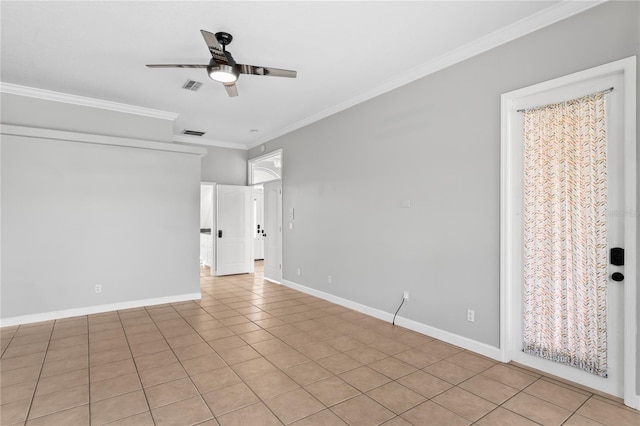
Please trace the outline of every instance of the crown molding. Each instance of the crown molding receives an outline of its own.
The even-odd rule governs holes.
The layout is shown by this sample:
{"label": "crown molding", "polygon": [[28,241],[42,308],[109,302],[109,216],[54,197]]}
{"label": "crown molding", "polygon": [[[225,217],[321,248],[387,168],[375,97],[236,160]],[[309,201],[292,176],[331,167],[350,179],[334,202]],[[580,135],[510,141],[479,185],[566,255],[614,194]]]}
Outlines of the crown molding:
{"label": "crown molding", "polygon": [[250,149],[281,136],[330,116],[426,76],[458,63],[545,27],[575,15],[603,3],[608,0],[597,0],[577,1],[566,0],[491,33],[409,70],[372,89],[344,101],[329,108],[262,137],[247,146]]}
{"label": "crown molding", "polygon": [[207,154],[204,148],[151,140],[136,139],[113,136],[83,133],[50,129],[11,125],[7,124],[0,124],[0,135],[52,140],[114,146],[130,148],[135,148],[159,151],[173,152],[187,154],[191,154],[203,156]]}
{"label": "crown molding", "polygon": [[248,150],[249,148],[246,144],[223,141],[204,138],[200,136],[174,135],[173,138],[173,142],[179,144],[185,144],[218,147],[235,149],[244,150]]}
{"label": "crown molding", "polygon": [[0,92],[9,94],[65,103],[119,112],[172,121],[176,119],[179,115],[178,113],[169,112],[109,101],[47,90],[8,83],[0,82]]}

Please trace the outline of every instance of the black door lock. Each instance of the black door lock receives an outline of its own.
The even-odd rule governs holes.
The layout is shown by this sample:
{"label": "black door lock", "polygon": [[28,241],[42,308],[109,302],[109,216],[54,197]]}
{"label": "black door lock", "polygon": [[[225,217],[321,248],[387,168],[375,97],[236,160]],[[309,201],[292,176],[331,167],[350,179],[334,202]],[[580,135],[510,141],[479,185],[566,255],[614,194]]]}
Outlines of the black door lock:
{"label": "black door lock", "polygon": [[624,249],[619,247],[615,247],[617,248],[611,248],[610,251],[610,262],[612,265],[619,266],[623,266],[624,264]]}
{"label": "black door lock", "polygon": [[222,230],[218,230],[218,238],[222,238]]}

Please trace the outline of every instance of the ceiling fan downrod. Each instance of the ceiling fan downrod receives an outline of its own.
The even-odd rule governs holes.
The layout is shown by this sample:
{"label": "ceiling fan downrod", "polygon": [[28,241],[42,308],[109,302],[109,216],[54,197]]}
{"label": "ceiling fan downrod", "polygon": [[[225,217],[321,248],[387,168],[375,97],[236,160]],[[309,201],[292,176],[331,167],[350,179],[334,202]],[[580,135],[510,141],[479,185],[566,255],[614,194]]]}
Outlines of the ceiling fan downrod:
{"label": "ceiling fan downrod", "polygon": [[215,36],[220,45],[222,45],[223,51],[224,53],[226,50],[226,46],[231,43],[233,39],[232,35],[226,32],[218,32],[214,34],[216,35]]}

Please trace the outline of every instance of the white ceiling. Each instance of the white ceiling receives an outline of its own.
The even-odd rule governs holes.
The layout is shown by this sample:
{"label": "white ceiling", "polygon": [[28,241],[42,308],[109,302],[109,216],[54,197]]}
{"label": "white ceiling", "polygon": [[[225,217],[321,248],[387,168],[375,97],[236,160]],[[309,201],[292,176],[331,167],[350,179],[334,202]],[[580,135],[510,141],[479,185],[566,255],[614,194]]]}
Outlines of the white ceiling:
{"label": "white ceiling", "polygon": [[[87,1],[56,2],[1,1],[1,81],[8,83],[177,113],[173,132],[178,135],[185,129],[206,131],[202,138],[177,136],[175,140],[246,148],[254,146],[499,44],[590,7],[598,2],[528,1],[453,1],[295,2],[133,1],[123,2]],[[210,56],[199,29],[230,32],[235,38],[228,48],[239,63],[270,66],[298,70],[297,79],[240,75],[238,83],[239,97],[229,98],[221,85],[209,79],[204,69],[147,69],[145,63],[208,63]],[[199,91],[193,92],[180,88],[188,78],[204,83]]]}

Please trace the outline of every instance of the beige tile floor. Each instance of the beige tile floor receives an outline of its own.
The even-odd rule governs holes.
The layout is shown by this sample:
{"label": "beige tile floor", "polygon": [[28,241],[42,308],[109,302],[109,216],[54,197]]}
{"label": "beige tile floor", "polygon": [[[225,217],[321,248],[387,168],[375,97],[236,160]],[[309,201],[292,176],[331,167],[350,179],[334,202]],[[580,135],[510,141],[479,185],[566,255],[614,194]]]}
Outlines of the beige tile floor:
{"label": "beige tile floor", "polygon": [[290,289],[264,281],[260,265],[255,274],[216,278],[207,276],[204,269],[201,279],[202,300],[119,311],[1,329],[1,424],[54,425],[248,425],[459,425],[640,425],[640,413],[609,399],[515,366],[502,364],[437,340],[361,314]]}

